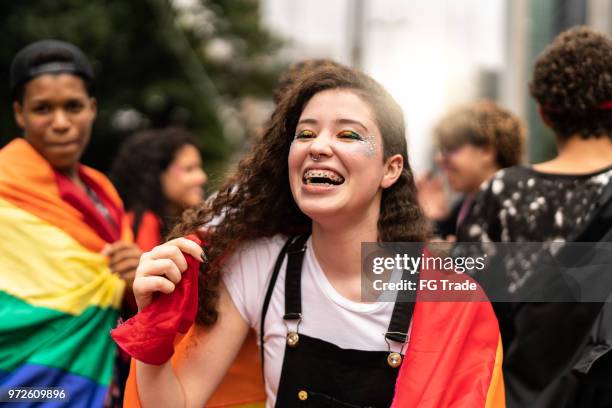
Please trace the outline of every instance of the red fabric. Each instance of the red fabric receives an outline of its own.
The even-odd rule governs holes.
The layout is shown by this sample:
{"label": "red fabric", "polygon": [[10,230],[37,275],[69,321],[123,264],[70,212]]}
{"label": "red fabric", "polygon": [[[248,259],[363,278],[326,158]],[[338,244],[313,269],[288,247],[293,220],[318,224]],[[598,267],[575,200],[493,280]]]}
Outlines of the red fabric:
{"label": "red fabric", "polygon": [[[396,382],[393,408],[505,408],[503,380],[501,369],[501,345],[498,324],[492,308],[482,291],[478,289],[472,294],[422,290],[418,292],[407,351]],[[168,360],[173,354],[176,329],[171,329],[165,320],[172,320],[172,326],[187,331],[196,313],[193,309],[190,321],[184,313],[179,315],[174,311],[183,309],[184,296],[197,307],[197,298],[179,289],[193,278],[192,284],[197,284],[197,261],[190,257],[188,271],[193,268],[195,277],[184,276],[174,293],[166,298],[174,298],[173,302],[168,301],[162,304],[162,298],[158,299],[135,318],[129,320],[113,332],[113,337],[122,348],[129,347],[128,353],[145,363],[160,364]],[[125,407],[140,407],[133,365],[126,387]],[[444,279],[459,283],[472,280],[466,275],[442,273],[436,271],[424,271],[422,278],[437,280]],[[123,329],[128,340],[117,338],[116,333]],[[133,320],[139,321],[127,326]],[[424,256],[430,256],[426,250]]]}
{"label": "red fabric", "polygon": [[[209,401],[206,406],[211,408],[216,407],[225,407],[266,401],[264,383],[261,368],[261,362],[255,334],[251,331],[225,377]],[[144,250],[149,250],[162,242],[159,227],[160,223],[158,217],[151,212],[147,212],[143,215],[136,239],[137,244]],[[165,356],[175,349],[178,355],[185,352],[185,348],[180,346],[181,341],[184,337],[175,331],[176,335],[169,330],[158,342],[161,346],[153,344],[153,347],[147,346],[146,355],[150,355],[158,352],[156,347],[160,347]],[[131,324],[130,328],[122,328],[121,341],[126,342],[131,349],[136,349],[141,346],[136,342],[132,345],[133,337],[128,331],[133,330],[145,333],[156,330],[157,320],[149,322],[144,317],[137,325]],[[136,408],[141,407],[138,395],[133,364],[125,387],[124,406]],[[176,316],[184,303],[176,299],[171,306],[159,306],[150,313],[154,315],[164,310],[175,310]],[[192,297],[197,300],[197,293],[193,295],[182,291],[183,295]],[[179,286],[187,279],[185,271]],[[197,271],[193,274],[196,280],[192,284],[197,286]],[[133,214],[129,213],[128,217],[133,224]],[[163,363],[163,358],[154,358],[154,360]],[[189,330],[185,337],[190,336],[193,332]],[[172,313],[165,312],[165,316],[172,316]],[[155,240],[157,235],[160,240]],[[199,243],[198,239],[192,239]],[[138,358],[135,354],[131,355]]]}
{"label": "red fabric", "polygon": [[497,352],[500,345],[497,323],[490,304],[477,302],[417,302],[415,309],[410,340],[403,364],[398,376],[393,407],[414,407],[425,408],[448,407],[484,407],[488,404],[495,407],[503,407],[503,386],[494,398],[499,401],[492,404],[493,397],[489,391],[494,379]]}
{"label": "red fabric", "polygon": [[85,191],[77,186],[68,176],[56,170],[54,172],[60,197],[79,211],[83,216],[83,221],[99,234],[99,236],[108,242],[115,242],[121,239],[120,229],[123,215],[123,210],[107,195],[106,191],[102,188],[79,166],[79,177],[98,197],[106,208],[110,215],[112,222],[105,218],[96,207]]}
{"label": "red fabric", "polygon": [[602,103],[599,105],[598,106],[599,109],[610,110],[612,110],[612,101],[609,101]]}
{"label": "red fabric", "polygon": [[[135,316],[123,323],[111,332],[112,337],[119,347],[132,357],[145,363],[159,365],[165,363],[174,354],[174,342],[177,332],[186,333],[193,324],[197,310],[198,290],[198,278],[200,261],[185,253],[188,267],[183,273],[181,281],[177,284],[175,290],[170,294],[162,294]],[[195,238],[188,237],[199,244],[201,243]]]}
{"label": "red fabric", "polygon": [[[16,138],[0,150],[0,196],[15,206],[22,209],[55,226],[66,232],[87,249],[94,252],[100,252],[107,243],[116,241],[104,239],[87,221],[87,216],[68,202],[64,200],[59,191],[56,173],[47,160],[42,157],[24,138]],[[104,190],[102,196],[108,199],[112,204],[110,208],[116,208],[119,214],[118,223],[121,229],[120,240],[128,242],[132,242],[132,234],[127,218],[123,213],[123,206],[118,194],[108,179],[101,173],[87,166],[79,165],[79,174],[86,177],[88,186],[96,185],[95,191]]]}
{"label": "red fabric", "polygon": [[[407,350],[396,383],[396,390],[392,408],[409,407],[429,408],[450,407],[488,407],[505,408],[505,402],[501,364],[502,359],[500,334],[497,320],[491,305],[481,288],[477,286],[475,291],[461,291],[453,293],[448,291],[423,289],[418,291]],[[420,279],[437,280],[447,280],[457,283],[474,282],[468,275],[428,270],[422,270]],[[431,256],[430,252],[426,249],[424,255]]]}
{"label": "red fabric", "polygon": [[[141,249],[145,252],[152,250],[156,246],[163,242],[161,234],[161,221],[157,215],[150,211],[146,211],[142,215],[138,229],[137,234],[134,238],[135,241]],[[131,212],[127,214],[130,221],[130,225],[134,226],[134,213]]]}

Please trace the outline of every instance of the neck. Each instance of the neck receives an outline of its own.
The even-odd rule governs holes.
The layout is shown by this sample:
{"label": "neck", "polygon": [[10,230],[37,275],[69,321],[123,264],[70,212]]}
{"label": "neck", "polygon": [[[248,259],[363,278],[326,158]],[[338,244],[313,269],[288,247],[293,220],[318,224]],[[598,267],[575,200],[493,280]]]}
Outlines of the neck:
{"label": "neck", "polygon": [[547,162],[541,163],[534,166],[535,170],[551,171],[564,173],[589,172],[596,171],[606,167],[612,165],[612,140],[605,135],[598,138],[583,139],[579,136],[574,136],[566,140],[557,142],[558,150],[558,155],[553,159]]}
{"label": "neck", "polygon": [[379,206],[372,209],[361,216],[353,217],[342,223],[331,226],[313,221],[312,236],[313,249],[321,267],[331,282],[339,278],[359,278],[361,273],[361,242],[376,242],[378,238],[378,226]]}
{"label": "neck", "polygon": [[612,150],[612,142],[609,137],[605,136],[597,138],[584,139],[579,136],[574,136],[562,142],[557,142],[558,150],[558,154],[557,158],[570,158],[576,161],[581,161],[587,159],[603,159],[608,162],[610,161]]}

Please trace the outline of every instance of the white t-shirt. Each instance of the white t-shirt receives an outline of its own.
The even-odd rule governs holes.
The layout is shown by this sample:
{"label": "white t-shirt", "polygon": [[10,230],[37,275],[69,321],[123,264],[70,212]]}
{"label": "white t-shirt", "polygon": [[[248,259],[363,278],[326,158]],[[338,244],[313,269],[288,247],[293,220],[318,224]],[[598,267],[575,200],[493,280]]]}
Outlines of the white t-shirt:
{"label": "white t-shirt", "polygon": [[[388,351],[389,347],[383,335],[387,331],[394,305],[392,302],[369,303],[361,303],[348,300],[337,292],[327,279],[316,258],[309,237],[302,267],[301,291],[302,301],[302,319],[298,332],[326,341],[342,348],[372,351]],[[256,332],[259,340],[261,316],[265,295],[278,254],[288,238],[278,235],[271,238],[264,238],[245,244],[236,251],[226,265],[223,279],[232,300],[242,317]],[[287,327],[282,317],[285,313],[284,291],[287,256],[285,257],[276,282],[267,312],[264,329],[265,355],[265,381],[268,407],[274,406],[281,372],[286,341]],[[392,351],[400,352],[402,345],[396,342],[390,342]],[[290,330],[295,331],[296,322],[288,322]]]}

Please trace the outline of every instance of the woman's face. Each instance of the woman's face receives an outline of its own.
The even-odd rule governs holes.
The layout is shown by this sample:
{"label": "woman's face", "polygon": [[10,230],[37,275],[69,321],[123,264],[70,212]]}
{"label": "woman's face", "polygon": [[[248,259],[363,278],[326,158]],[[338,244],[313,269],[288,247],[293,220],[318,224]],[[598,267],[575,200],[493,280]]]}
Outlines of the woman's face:
{"label": "woman's face", "polygon": [[175,157],[166,170],[162,173],[161,178],[162,189],[165,196],[172,206],[180,210],[192,207],[200,203],[204,197],[203,186],[207,180],[207,176],[201,166],[201,158],[198,149],[191,145],[185,145],[176,152]]}
{"label": "woman's face", "polygon": [[464,144],[452,150],[438,153],[436,159],[437,163],[444,171],[452,189],[459,192],[468,193],[477,191],[480,185],[492,175],[496,171],[495,163],[495,159],[491,148],[475,146],[471,144]]}
{"label": "woman's face", "polygon": [[383,160],[382,138],[369,105],[352,91],[334,89],[322,91],[314,95],[306,105],[299,119],[288,158],[290,184],[293,196],[300,209],[314,221],[321,222],[346,219],[355,222],[356,218],[371,215],[377,216],[380,208],[381,191],[394,183],[401,171],[403,163],[401,155],[396,155],[386,161]]}
{"label": "woman's face", "polygon": [[13,107],[16,121],[23,130],[25,139],[55,168],[62,171],[73,171],[90,139],[91,128],[96,115],[96,101],[88,95],[83,79],[71,74],[44,74],[33,79],[26,84],[22,101],[13,103]]}

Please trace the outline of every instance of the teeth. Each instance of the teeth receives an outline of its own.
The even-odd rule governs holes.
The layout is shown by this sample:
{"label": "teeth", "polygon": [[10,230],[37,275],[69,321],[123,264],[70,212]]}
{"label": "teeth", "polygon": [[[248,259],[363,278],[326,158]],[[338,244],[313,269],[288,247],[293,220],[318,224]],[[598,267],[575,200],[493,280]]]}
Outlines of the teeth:
{"label": "teeth", "polygon": [[328,178],[332,180],[340,182],[344,180],[342,176],[335,172],[330,170],[309,170],[305,172],[304,176],[305,178],[320,177]]}
{"label": "teeth", "polygon": [[342,176],[335,172],[330,170],[316,169],[318,170],[309,170],[304,173],[304,178],[306,182],[311,183],[313,179],[327,179],[332,183],[328,183],[322,182],[325,184],[340,184],[345,180]]}

